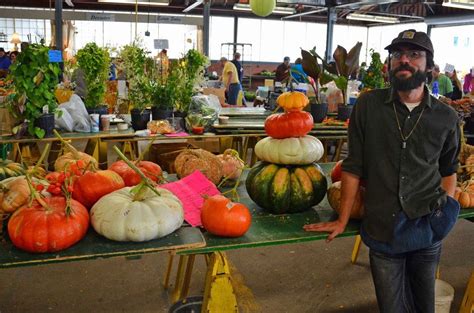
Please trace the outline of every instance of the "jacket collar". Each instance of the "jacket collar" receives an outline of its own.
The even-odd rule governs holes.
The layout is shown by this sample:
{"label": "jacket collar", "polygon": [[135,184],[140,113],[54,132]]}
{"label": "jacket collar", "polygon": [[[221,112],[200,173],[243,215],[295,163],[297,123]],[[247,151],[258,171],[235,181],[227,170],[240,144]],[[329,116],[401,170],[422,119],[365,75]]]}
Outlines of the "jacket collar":
{"label": "jacket collar", "polygon": [[[424,95],[422,100],[420,104],[422,106],[426,105],[427,106],[430,108],[432,107],[432,100],[429,89],[428,88],[425,83],[424,90]],[[390,104],[395,100],[399,100],[398,94],[396,92],[393,88],[389,88],[388,90],[389,92],[389,96],[385,103]]]}

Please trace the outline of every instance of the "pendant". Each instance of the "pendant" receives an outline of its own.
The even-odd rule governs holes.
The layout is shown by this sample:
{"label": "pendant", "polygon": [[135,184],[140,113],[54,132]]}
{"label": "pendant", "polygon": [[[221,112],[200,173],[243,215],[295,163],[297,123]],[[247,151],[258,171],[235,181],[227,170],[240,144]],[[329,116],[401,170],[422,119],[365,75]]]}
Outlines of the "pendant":
{"label": "pendant", "polygon": [[402,141],[402,149],[405,149],[406,147],[406,141]]}

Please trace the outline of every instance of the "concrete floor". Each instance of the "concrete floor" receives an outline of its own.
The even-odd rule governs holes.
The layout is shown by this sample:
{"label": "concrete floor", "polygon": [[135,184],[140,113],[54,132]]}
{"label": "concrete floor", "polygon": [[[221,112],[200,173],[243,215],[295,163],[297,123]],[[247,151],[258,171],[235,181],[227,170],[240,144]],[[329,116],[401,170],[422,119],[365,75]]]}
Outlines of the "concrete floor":
{"label": "concrete floor", "polygon": [[[362,247],[357,264],[352,266],[349,261],[354,238],[340,238],[328,245],[324,241],[231,251],[227,253],[234,269],[234,279],[239,301],[240,312],[276,312],[367,313],[378,312],[368,264],[368,251],[366,247]],[[161,287],[168,253],[159,253],[132,260],[123,257],[0,270],[0,313],[31,312],[51,312],[86,313],[105,312],[167,312],[170,306],[167,295]],[[472,246],[474,235],[474,224],[461,219],[444,244],[441,265],[441,278],[456,288],[455,297],[451,312],[458,312],[470,273],[474,270],[474,250]],[[191,289],[191,295],[202,295],[205,268],[203,258],[197,258]]]}

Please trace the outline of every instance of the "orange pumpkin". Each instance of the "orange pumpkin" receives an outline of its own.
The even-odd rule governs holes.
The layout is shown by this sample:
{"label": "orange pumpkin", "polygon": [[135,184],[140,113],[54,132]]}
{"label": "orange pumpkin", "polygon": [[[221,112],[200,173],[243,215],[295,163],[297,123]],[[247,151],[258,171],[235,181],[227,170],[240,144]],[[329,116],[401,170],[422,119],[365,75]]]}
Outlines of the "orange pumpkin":
{"label": "orange pumpkin", "polygon": [[201,219],[203,227],[210,233],[216,235],[226,237],[239,237],[245,234],[250,227],[251,223],[251,215],[247,207],[240,203],[236,203],[232,202],[227,198],[221,195],[216,195],[205,199],[201,214]]}
{"label": "orange pumpkin", "polygon": [[[126,162],[121,160],[116,162],[115,162],[110,166],[109,170],[113,171],[120,175],[124,181],[125,186],[133,186],[138,185],[141,181],[141,177],[133,169],[128,166]],[[161,181],[162,177],[162,171],[161,167],[157,164],[149,161],[141,161],[139,162],[133,162],[143,173],[146,176],[155,182]]]}
{"label": "orange pumpkin", "polygon": [[[14,177],[8,178],[4,180],[0,183],[0,211],[3,211],[7,213],[11,213],[15,211],[21,207],[26,204],[29,199],[31,194],[27,181],[23,175],[18,177]],[[33,177],[33,182],[39,185],[43,185],[42,189],[46,189],[49,184],[45,181],[40,180]]]}
{"label": "orange pumpkin", "polygon": [[306,96],[306,95],[300,92],[294,91],[290,92],[286,92],[281,94],[277,99],[277,104],[281,107],[286,111],[300,111],[309,104],[309,100]]}
{"label": "orange pumpkin", "polygon": [[469,186],[457,187],[456,188],[456,189],[454,197],[460,204],[461,208],[470,208],[474,207],[474,185],[467,185]]}
{"label": "orange pumpkin", "polygon": [[8,233],[13,244],[17,247],[23,250],[34,253],[53,252],[62,250],[71,246],[83,238],[87,231],[89,223],[89,215],[87,209],[77,201],[71,199],[70,203],[71,208],[66,210],[67,202],[64,197],[44,198],[45,207],[36,201],[33,202],[31,206],[26,206],[15,212],[11,217],[8,223]]}
{"label": "orange pumpkin", "polygon": [[[81,171],[87,168],[98,168],[98,163],[96,159],[89,155],[85,153],[76,151],[68,152],[57,158],[54,165],[55,171],[59,172],[63,172],[67,166],[71,166],[73,164],[81,164],[81,166],[78,166]],[[82,163],[77,161],[82,160]]]}
{"label": "orange pumpkin", "polygon": [[311,114],[307,112],[301,111],[292,111],[283,113],[273,114],[267,117],[265,121],[265,130],[267,134],[273,138],[280,139],[294,137],[300,137],[304,136],[309,133],[312,129],[314,125],[313,118]]}
{"label": "orange pumpkin", "polygon": [[[331,207],[340,215],[341,190],[341,182],[339,181],[332,184],[328,190],[327,195],[328,201]],[[350,218],[357,219],[362,219],[364,212],[364,198],[365,188],[359,185],[359,190],[356,194],[355,200],[353,206],[351,210]]]}
{"label": "orange pumpkin", "polygon": [[76,178],[74,182],[72,197],[88,208],[90,209],[101,197],[114,191],[125,187],[124,181],[116,172],[109,170],[102,170],[104,171],[88,172],[83,175]]}

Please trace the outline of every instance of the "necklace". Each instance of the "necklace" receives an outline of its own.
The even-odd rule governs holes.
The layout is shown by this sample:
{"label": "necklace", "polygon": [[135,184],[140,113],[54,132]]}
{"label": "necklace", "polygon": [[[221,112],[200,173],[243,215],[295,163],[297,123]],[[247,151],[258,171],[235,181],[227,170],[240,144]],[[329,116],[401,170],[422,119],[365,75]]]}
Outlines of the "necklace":
{"label": "necklace", "polygon": [[405,149],[406,147],[406,143],[407,141],[413,133],[422,117],[424,111],[426,107],[426,106],[423,108],[418,118],[413,127],[407,136],[404,136],[401,127],[398,117],[397,111],[394,102],[392,102],[396,120],[397,124],[401,139],[402,139],[402,149]]}

